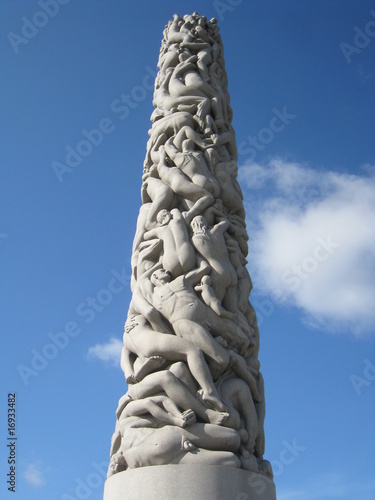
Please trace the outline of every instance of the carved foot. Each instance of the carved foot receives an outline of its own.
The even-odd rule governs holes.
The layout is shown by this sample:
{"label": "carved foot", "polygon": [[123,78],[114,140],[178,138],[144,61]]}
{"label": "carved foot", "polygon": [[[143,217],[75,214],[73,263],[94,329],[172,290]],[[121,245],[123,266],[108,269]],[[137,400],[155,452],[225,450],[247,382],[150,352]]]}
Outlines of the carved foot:
{"label": "carved foot", "polygon": [[207,410],[207,415],[210,422],[212,424],[220,425],[225,426],[230,416],[229,413],[225,412],[219,412],[212,410]]}
{"label": "carved foot", "polygon": [[182,413],[182,423],[181,427],[185,427],[194,424],[196,421],[196,416],[193,410],[189,409]]}
{"label": "carved foot", "polygon": [[132,385],[138,383],[139,383],[140,380],[133,374],[126,377],[126,382],[128,385]]}
{"label": "carved foot", "polygon": [[119,419],[122,412],[129,402],[130,403],[133,399],[127,392],[125,395],[120,398],[117,410],[116,411],[116,415],[117,419]]}
{"label": "carved foot", "polygon": [[204,404],[209,408],[220,412],[225,412],[227,411],[227,407],[221,402],[219,398],[202,390],[201,390],[199,391],[198,392],[199,396],[203,403]]}
{"label": "carved foot", "polygon": [[159,356],[152,356],[149,358],[147,358],[140,368],[137,371],[135,375],[135,376],[138,382],[139,381],[149,374],[154,372],[161,368],[166,361],[165,357]]}
{"label": "carved foot", "polygon": [[112,456],[109,464],[109,468],[107,474],[107,478],[108,478],[117,473],[126,470],[126,464],[125,460],[123,456],[123,452],[119,451]]}

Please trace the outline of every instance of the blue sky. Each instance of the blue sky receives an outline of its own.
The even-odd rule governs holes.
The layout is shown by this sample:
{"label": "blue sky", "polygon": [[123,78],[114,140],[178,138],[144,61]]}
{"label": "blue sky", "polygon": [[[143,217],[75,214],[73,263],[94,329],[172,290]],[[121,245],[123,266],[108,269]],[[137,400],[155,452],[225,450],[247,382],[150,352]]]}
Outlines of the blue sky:
{"label": "blue sky", "polygon": [[[131,296],[129,284],[131,247],[140,202],[141,175],[152,108],[152,82],[164,27],[175,11],[182,15],[196,10],[209,18],[217,16],[222,35],[239,153],[239,177],[244,192],[250,238],[249,269],[255,283],[251,299],[258,313],[261,333],[260,359],[266,384],[266,457],[273,463],[279,500],[375,499],[374,465],[375,305],[375,156],[374,152],[375,2],[324,1],[114,1],[74,0],[49,4],[49,14],[40,14],[42,2],[5,0],[1,3],[2,117],[2,162],[0,243],[2,283],[1,433],[1,498],[10,498],[5,479],[8,472],[7,394],[16,392],[17,478],[16,498],[23,500],[101,499],[118,398],[127,390],[118,360],[123,326]],[[82,156],[73,153],[88,134],[97,145],[80,149]]]}

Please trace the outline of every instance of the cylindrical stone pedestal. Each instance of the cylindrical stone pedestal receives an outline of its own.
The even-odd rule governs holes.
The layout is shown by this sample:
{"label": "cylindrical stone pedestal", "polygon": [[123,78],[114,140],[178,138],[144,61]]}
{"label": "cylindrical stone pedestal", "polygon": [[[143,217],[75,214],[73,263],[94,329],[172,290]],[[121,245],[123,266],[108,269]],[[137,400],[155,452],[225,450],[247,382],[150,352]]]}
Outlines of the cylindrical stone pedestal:
{"label": "cylindrical stone pedestal", "polygon": [[275,486],[272,480],[260,474],[229,467],[209,465],[162,465],[133,469],[113,475],[105,482],[104,500],[164,500],[168,499],[179,500],[276,500]]}

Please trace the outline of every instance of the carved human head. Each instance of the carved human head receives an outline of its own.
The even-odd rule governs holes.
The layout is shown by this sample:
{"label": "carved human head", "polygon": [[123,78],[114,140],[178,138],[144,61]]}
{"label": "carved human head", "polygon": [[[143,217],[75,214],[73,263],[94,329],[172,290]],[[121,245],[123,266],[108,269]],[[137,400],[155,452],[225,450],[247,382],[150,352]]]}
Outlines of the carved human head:
{"label": "carved human head", "polygon": [[195,142],[190,139],[185,139],[182,143],[182,150],[185,152],[187,152],[195,149]]}
{"label": "carved human head", "polygon": [[209,287],[212,283],[212,280],[210,276],[208,275],[204,275],[201,280],[201,284],[204,285],[208,285]]}
{"label": "carved human head", "polygon": [[180,49],[179,56],[179,61],[182,62],[186,61],[190,56],[191,55],[188,51],[184,49]]}
{"label": "carved human head", "polygon": [[206,149],[206,150],[204,154],[206,160],[211,167],[215,167],[218,163],[220,160],[220,158],[218,154],[213,147]]}
{"label": "carved human head", "polygon": [[197,216],[192,219],[191,223],[191,227],[193,231],[194,235],[204,234],[208,234],[207,233],[208,226],[206,218],[202,216]]}
{"label": "carved human head", "polygon": [[164,269],[159,269],[154,272],[151,276],[151,281],[154,286],[161,286],[170,282],[171,280],[171,274],[167,271]]}
{"label": "carved human head", "polygon": [[200,26],[205,27],[207,23],[207,18],[204,16],[200,16],[198,20],[197,21]]}
{"label": "carved human head", "polygon": [[172,217],[170,212],[166,209],[163,209],[159,211],[156,218],[159,225],[163,226],[168,224],[170,221]]}

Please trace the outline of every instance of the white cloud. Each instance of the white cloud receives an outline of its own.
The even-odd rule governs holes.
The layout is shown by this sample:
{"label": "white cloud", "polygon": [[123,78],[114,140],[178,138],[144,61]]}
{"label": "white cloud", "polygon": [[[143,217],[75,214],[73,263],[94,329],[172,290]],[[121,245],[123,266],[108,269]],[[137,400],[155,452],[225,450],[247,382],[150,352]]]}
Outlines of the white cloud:
{"label": "white cloud", "polygon": [[281,490],[281,493],[278,489],[277,494],[277,496],[278,500],[301,500],[305,499],[305,491],[301,490]]}
{"label": "white cloud", "polygon": [[302,487],[301,486],[295,489],[284,490],[280,489],[277,496],[278,500],[290,500],[294,499],[303,500],[322,500],[340,498],[355,498],[368,499],[372,498],[375,490],[375,485],[373,481],[369,482],[349,482],[344,474],[334,473],[328,473],[315,478]]}
{"label": "white cloud", "polygon": [[96,358],[102,361],[111,363],[115,366],[119,366],[120,362],[122,346],[122,342],[119,338],[111,337],[107,343],[99,344],[89,348],[88,355],[89,358]]}
{"label": "white cloud", "polygon": [[277,158],[264,165],[252,163],[240,167],[239,179],[245,191],[250,239],[249,265],[257,290],[267,295],[276,303],[296,306],[303,311],[305,321],[312,326],[335,330],[347,329],[358,335],[368,333],[375,325],[375,179],[374,169],[367,165],[364,175],[350,175],[329,171],[318,171],[298,163],[287,162]]}
{"label": "white cloud", "polygon": [[45,483],[44,473],[41,469],[41,463],[39,462],[34,462],[36,463],[32,463],[28,464],[23,474],[24,479],[30,484],[35,487],[40,487],[44,485]]}

